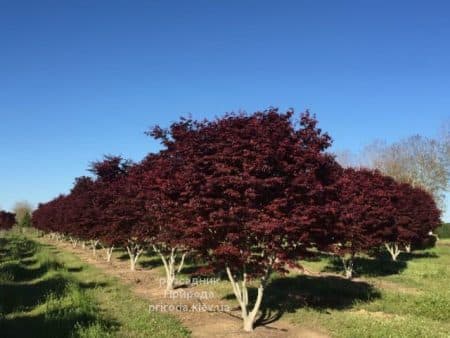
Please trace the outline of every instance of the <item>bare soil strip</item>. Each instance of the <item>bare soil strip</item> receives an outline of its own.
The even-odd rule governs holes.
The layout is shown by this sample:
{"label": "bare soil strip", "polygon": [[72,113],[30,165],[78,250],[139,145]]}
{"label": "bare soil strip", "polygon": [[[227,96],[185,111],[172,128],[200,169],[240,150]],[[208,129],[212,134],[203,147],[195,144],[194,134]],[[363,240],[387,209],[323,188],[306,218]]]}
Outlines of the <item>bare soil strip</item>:
{"label": "bare soil strip", "polygon": [[[264,326],[257,326],[253,333],[247,333],[242,330],[242,323],[238,309],[232,308],[230,312],[204,311],[169,311],[180,319],[185,327],[192,331],[192,337],[203,338],[217,337],[226,338],[238,338],[242,337],[251,338],[276,338],[280,337],[287,338],[322,338],[330,336],[320,331],[296,326],[282,319]],[[219,299],[210,300],[190,299],[173,299],[165,296],[164,288],[160,286],[160,277],[157,272],[147,269],[138,269],[132,273],[129,268],[129,262],[115,259],[111,263],[107,263],[101,256],[101,252],[97,252],[97,258],[93,257],[91,250],[73,247],[70,243],[51,241],[45,238],[39,238],[40,242],[53,246],[76,255],[83,261],[95,266],[107,274],[117,277],[120,281],[130,285],[133,292],[143,298],[148,299],[150,304],[162,306],[179,305],[186,306],[190,309],[197,309],[203,305],[211,305],[218,307],[229,304]],[[189,287],[189,291],[196,292],[209,291],[201,285]]]}

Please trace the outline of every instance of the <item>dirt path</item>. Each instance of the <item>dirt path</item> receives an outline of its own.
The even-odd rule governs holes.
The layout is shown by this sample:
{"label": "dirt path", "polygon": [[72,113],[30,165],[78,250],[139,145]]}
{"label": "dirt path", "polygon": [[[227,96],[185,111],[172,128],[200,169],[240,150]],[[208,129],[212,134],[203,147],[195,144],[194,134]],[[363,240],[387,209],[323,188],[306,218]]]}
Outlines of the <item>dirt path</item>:
{"label": "dirt path", "polygon": [[[210,337],[233,338],[243,337],[248,338],[258,337],[271,338],[324,338],[329,336],[321,331],[295,326],[285,320],[281,319],[264,326],[259,326],[251,333],[243,333],[239,310],[233,308],[230,312],[184,311],[174,311],[168,308],[168,312],[178,317],[182,322],[184,326],[191,330],[193,337],[202,338]],[[129,261],[121,261],[114,258],[112,263],[107,263],[102,257],[102,252],[98,251],[97,258],[93,257],[91,250],[73,247],[70,243],[52,241],[42,238],[38,238],[41,242],[75,254],[83,261],[95,266],[104,272],[117,277],[121,281],[130,285],[133,291],[141,297],[149,300],[149,304],[164,306],[179,306],[181,310],[185,307],[197,309],[202,305],[224,306],[230,304],[217,299],[210,300],[190,299],[173,299],[165,296],[164,291],[160,286],[160,277],[157,272],[147,269],[138,269],[134,272],[129,271]],[[199,285],[185,289],[189,293],[208,291],[203,287]]]}

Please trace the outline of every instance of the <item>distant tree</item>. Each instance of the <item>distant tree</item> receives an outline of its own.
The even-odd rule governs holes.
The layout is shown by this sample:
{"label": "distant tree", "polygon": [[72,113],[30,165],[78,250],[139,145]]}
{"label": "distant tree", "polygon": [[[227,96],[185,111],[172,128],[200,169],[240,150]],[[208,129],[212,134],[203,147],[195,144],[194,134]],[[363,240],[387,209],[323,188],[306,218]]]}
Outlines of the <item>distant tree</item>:
{"label": "distant tree", "polygon": [[[16,221],[19,226],[28,226],[32,223],[28,221],[32,218],[30,217],[33,211],[33,209],[30,203],[26,201],[18,201],[20,202],[16,202],[13,208],[13,210],[16,216]],[[26,217],[26,223],[23,222]]]}
{"label": "distant tree", "polygon": [[447,170],[448,176],[449,178],[450,176],[450,119],[448,119],[443,125],[439,136],[440,148],[441,156],[441,160],[444,164]]}
{"label": "distant tree", "polygon": [[28,228],[31,227],[32,223],[32,218],[30,213],[28,212],[26,212],[21,221],[19,225],[20,227],[24,227]]}
{"label": "distant tree", "polygon": [[347,168],[339,180],[339,188],[338,203],[339,216],[331,231],[335,240],[333,248],[342,261],[346,277],[351,279],[353,275],[354,262],[355,256],[360,253],[366,253],[372,249],[383,245],[385,240],[384,235],[393,225],[393,220],[392,216],[395,210],[392,200],[397,191],[398,184],[392,178],[382,175],[379,171],[373,170]]}
{"label": "distant tree", "polygon": [[406,183],[398,185],[396,194],[393,199],[393,204],[394,208],[392,212],[393,220],[392,226],[386,228],[384,235],[385,245],[393,260],[395,261],[400,253],[404,250],[408,252],[415,246],[420,246],[428,238],[429,234],[436,230],[442,223],[440,219],[440,212],[431,194],[420,188],[416,188]]}
{"label": "distant tree", "polygon": [[420,187],[431,193],[439,205],[443,208],[443,195],[444,191],[448,190],[450,181],[450,173],[442,155],[443,151],[442,143],[438,140],[424,137],[419,135],[415,135],[390,145],[387,145],[379,142],[367,147],[366,151],[369,155],[369,166],[378,169],[383,173],[392,177],[400,182],[407,183],[415,187]]}
{"label": "distant tree", "polygon": [[357,157],[355,154],[348,150],[342,150],[334,153],[336,158],[336,161],[344,168],[355,167],[359,166],[359,161]]}

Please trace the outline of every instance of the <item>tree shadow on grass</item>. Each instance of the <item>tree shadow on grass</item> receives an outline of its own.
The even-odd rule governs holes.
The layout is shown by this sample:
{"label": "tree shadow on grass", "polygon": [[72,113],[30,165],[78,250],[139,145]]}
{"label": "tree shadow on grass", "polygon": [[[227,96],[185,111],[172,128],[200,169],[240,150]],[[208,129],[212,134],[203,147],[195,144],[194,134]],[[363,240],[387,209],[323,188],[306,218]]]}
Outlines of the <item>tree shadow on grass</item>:
{"label": "tree shadow on grass", "polygon": [[[62,316],[60,311],[56,310],[44,314],[36,315],[28,315],[18,316],[13,319],[6,319],[0,320],[1,338],[22,338],[26,337],[41,338],[55,337],[62,338],[75,337],[74,332],[76,328],[85,329],[92,325],[98,325],[101,330],[110,332],[114,331],[119,327],[118,323],[112,320],[103,319],[99,319],[94,315],[73,311],[66,313]],[[97,335],[91,335],[96,337],[103,332],[96,331]]]}
{"label": "tree shadow on grass", "polygon": [[23,239],[18,239],[14,238],[9,240],[3,239],[1,243],[1,247],[0,254],[2,261],[9,260],[24,259],[33,257],[35,253],[37,248],[37,244],[29,240]]}
{"label": "tree shadow on grass", "polygon": [[[266,288],[261,306],[261,314],[255,325],[266,325],[276,321],[282,317],[285,312],[291,313],[301,308],[310,308],[321,311],[332,309],[340,310],[352,307],[355,302],[369,302],[382,296],[374,287],[367,283],[348,280],[340,277],[332,276],[313,276],[299,275],[292,277],[284,277],[273,280]],[[250,299],[256,299],[256,288],[250,288],[249,293]],[[225,297],[227,299],[234,299],[234,294],[230,294]]]}
{"label": "tree shadow on grass", "polygon": [[160,258],[156,256],[145,256],[139,261],[139,265],[143,268],[149,268],[151,269],[159,267],[164,265],[163,264],[161,258]]}
{"label": "tree shadow on grass", "polygon": [[118,256],[116,256],[116,259],[123,261],[128,260],[130,259],[128,253],[126,252],[122,252],[118,253]]}
{"label": "tree shadow on grass", "polygon": [[80,282],[78,284],[81,289],[86,289],[101,288],[105,287],[109,285],[109,283],[105,282]]}
{"label": "tree shadow on grass", "polygon": [[68,267],[67,270],[68,272],[72,272],[72,273],[76,272],[80,272],[84,269],[83,268],[82,266],[77,266],[79,267]]}
{"label": "tree shadow on grass", "polygon": [[[356,257],[354,260],[353,270],[355,276],[377,277],[382,276],[386,276],[400,273],[402,271],[407,267],[407,262],[403,261],[404,260],[393,261],[384,257],[380,258]],[[324,272],[343,273],[343,266],[341,261],[338,257],[334,257],[329,259],[328,263],[322,271]]]}
{"label": "tree shadow on grass", "polygon": [[[119,326],[115,321],[103,318],[101,311],[83,290],[108,286],[106,282],[80,282],[73,280],[67,272],[72,272],[57,261],[38,256],[42,259],[38,267],[31,266],[39,262],[35,256],[37,246],[28,244],[23,238],[19,240],[13,239],[3,243],[5,245],[3,249],[6,262],[0,268],[0,337],[70,337],[77,336],[77,329],[81,330],[85,336],[97,336],[106,330],[110,332]],[[42,311],[44,306],[45,314],[36,314],[33,310]],[[73,272],[80,272],[82,268],[72,268]],[[91,330],[90,325],[95,325]]]}
{"label": "tree shadow on grass", "polygon": [[[85,307],[80,307],[76,304],[60,302],[60,299],[72,292],[69,284],[75,283],[75,289],[88,289],[107,286],[107,283],[76,283],[61,276],[56,277],[30,284],[12,284],[0,285],[0,302],[1,306],[0,327],[1,337],[73,337],[75,329],[88,330],[91,325],[95,324],[96,336],[105,331],[111,332],[118,328],[119,324],[113,320],[102,318],[100,309],[97,309],[95,304]],[[47,304],[49,295],[56,300],[57,309],[52,309],[51,304],[44,314],[34,315],[29,311],[42,304]]]}
{"label": "tree shadow on grass", "polygon": [[305,261],[312,262],[317,262],[328,259],[332,256],[331,254],[323,252],[312,252],[314,253],[310,253],[310,255],[303,258],[301,258]]}
{"label": "tree shadow on grass", "polygon": [[5,280],[10,278],[7,277],[10,276],[12,281],[17,282],[24,282],[33,280],[41,277],[51,270],[54,269],[51,263],[55,262],[46,262],[42,264],[36,268],[30,268],[20,263],[14,262],[4,263],[0,268],[0,276],[6,276]]}
{"label": "tree shadow on grass", "polygon": [[22,284],[8,283],[0,284],[0,301],[2,313],[5,314],[18,311],[29,311],[43,302],[50,293],[60,297],[63,293],[68,283],[67,279],[60,276],[55,276],[55,277],[33,283]]}
{"label": "tree shadow on grass", "polygon": [[[117,330],[119,323],[111,319],[102,318],[100,314],[101,312],[95,304],[90,307],[79,307],[73,304],[62,305],[60,302],[56,309],[49,308],[42,314],[34,315],[31,313],[25,313],[17,314],[12,317],[4,317],[0,318],[0,325],[1,337],[31,337],[35,338],[54,337],[70,337],[79,336],[75,333],[77,329],[89,332],[89,327],[95,325],[93,335],[86,334],[86,336],[97,336],[105,331],[110,332]],[[52,290],[52,296],[60,297],[64,295],[65,286],[60,285],[59,293],[55,293],[55,289]],[[41,286],[46,287],[43,283]]]}
{"label": "tree shadow on grass", "polygon": [[35,265],[38,261],[36,258],[26,258],[21,260],[21,264],[27,266]]}
{"label": "tree shadow on grass", "polygon": [[414,259],[429,258],[434,258],[432,259],[439,258],[439,257],[440,256],[433,252],[429,252],[425,251],[426,252],[417,252],[405,253],[401,253],[399,257],[402,261],[409,261]]}

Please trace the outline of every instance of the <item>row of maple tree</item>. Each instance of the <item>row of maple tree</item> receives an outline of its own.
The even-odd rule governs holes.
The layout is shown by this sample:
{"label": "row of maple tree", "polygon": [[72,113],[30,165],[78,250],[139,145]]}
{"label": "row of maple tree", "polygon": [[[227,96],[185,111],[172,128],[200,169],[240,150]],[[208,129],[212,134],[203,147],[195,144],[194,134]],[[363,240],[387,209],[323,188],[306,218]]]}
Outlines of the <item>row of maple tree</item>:
{"label": "row of maple tree", "polygon": [[[245,330],[251,331],[271,272],[288,272],[289,267],[297,266],[299,260],[313,252],[331,252],[341,257],[347,277],[351,277],[355,255],[371,252],[375,248],[386,247],[395,261],[400,252],[419,246],[440,223],[440,213],[431,195],[422,189],[398,182],[374,170],[341,167],[327,150],[333,140],[318,127],[316,118],[306,111],[295,124],[293,111],[282,113],[275,109],[248,115],[226,115],[211,121],[199,121],[183,118],[166,129],[155,126],[147,134],[162,143],[162,151],[148,154],[140,163],[132,163],[118,156],[106,156],[104,160],[91,164],[92,177],[78,177],[71,192],[39,206],[33,214],[33,226],[54,236],[68,236],[73,244],[91,242],[94,252],[98,246],[104,247],[108,261],[115,247],[127,248],[132,271],[143,250],[151,248],[161,257],[167,274],[167,290],[173,288],[186,256],[199,257],[206,263],[203,273],[226,273],[241,307]],[[247,283],[250,279],[259,281],[257,297],[252,308],[248,302]]]}

